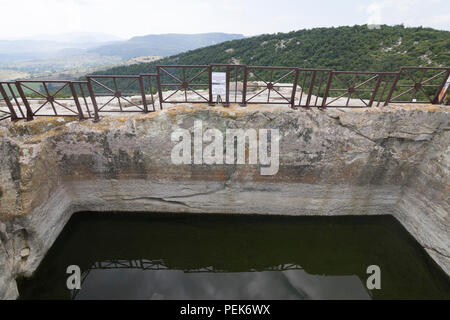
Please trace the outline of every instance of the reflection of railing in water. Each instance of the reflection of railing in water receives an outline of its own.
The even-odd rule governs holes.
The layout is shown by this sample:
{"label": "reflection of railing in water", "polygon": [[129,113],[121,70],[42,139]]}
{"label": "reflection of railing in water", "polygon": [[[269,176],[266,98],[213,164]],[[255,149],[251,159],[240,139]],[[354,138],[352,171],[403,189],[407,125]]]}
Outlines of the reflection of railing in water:
{"label": "reflection of railing in water", "polygon": [[[119,259],[115,260],[108,260],[95,262],[90,268],[83,272],[81,279],[81,287],[91,271],[94,270],[105,270],[128,269],[153,270],[155,271],[162,270],[166,270],[181,271],[185,273],[219,273],[242,272],[253,272],[274,271],[303,270],[302,266],[295,264],[283,264],[262,268],[251,268],[245,271],[232,271],[217,269],[213,266],[204,267],[196,269],[182,269],[172,268],[165,265],[163,260],[150,260],[144,259],[126,260]],[[73,289],[75,290],[71,290],[71,299],[75,299],[79,292],[79,290]]]}
{"label": "reflection of railing in water", "polygon": [[169,269],[163,263],[162,261],[156,260],[152,260],[141,259],[137,260],[111,260],[95,262],[91,267],[90,270],[101,269],[132,269],[153,270],[162,270]]}
{"label": "reflection of railing in water", "polygon": [[[87,81],[47,80],[29,80],[10,82],[0,82],[0,120],[9,119],[16,121],[21,119],[32,120],[37,116],[77,116],[80,120],[91,118],[98,122],[100,112],[156,112],[155,101],[159,99],[159,108],[163,109],[163,103],[205,103],[213,106],[217,101],[213,94],[212,74],[219,71],[225,73],[224,96],[220,99],[226,107],[231,103],[238,103],[243,106],[247,104],[275,104],[286,105],[294,109],[315,107],[322,108],[334,107],[349,108],[360,108],[384,105],[391,103],[425,103],[450,105],[450,95],[446,95],[450,73],[450,67],[402,67],[399,72],[374,72],[336,71],[329,69],[308,69],[292,67],[274,67],[221,64],[209,65],[176,65],[156,66],[157,73],[136,75],[97,75],[87,76]],[[110,103],[117,98],[118,106]],[[181,100],[175,94],[182,95]],[[44,106],[51,106],[47,111]]]}
{"label": "reflection of railing in water", "polygon": [[[219,273],[230,272],[230,271],[218,269],[212,266],[205,267],[197,269],[181,269],[173,268],[166,266],[162,260],[157,260],[138,259],[134,260],[109,260],[96,262],[91,266],[89,270],[104,269],[131,269],[154,270],[180,270],[186,273],[209,272],[215,272]],[[257,269],[252,268],[247,271],[249,272],[272,271],[298,270],[303,268],[298,265],[294,264],[282,264],[284,265],[273,266],[265,268]]]}

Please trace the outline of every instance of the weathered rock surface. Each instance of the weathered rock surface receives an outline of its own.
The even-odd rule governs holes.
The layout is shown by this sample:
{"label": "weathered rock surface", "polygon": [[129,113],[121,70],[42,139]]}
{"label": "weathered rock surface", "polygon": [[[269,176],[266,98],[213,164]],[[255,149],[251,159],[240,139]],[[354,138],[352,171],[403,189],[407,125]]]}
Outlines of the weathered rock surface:
{"label": "weathered rock surface", "polygon": [[[433,106],[391,107],[352,110],[292,110],[286,107],[256,106],[227,108],[183,105],[148,114],[107,117],[96,123],[65,118],[42,118],[29,122],[0,122],[0,298],[15,299],[18,294],[15,278],[32,274],[72,214],[78,211],[162,211],[179,212],[310,215],[361,215],[390,214],[395,216],[443,268],[450,275],[449,196],[449,139],[448,122],[450,108]],[[175,165],[171,163],[171,133],[178,128],[193,129],[194,120],[203,120],[203,129],[216,128],[224,132],[227,128],[280,129],[280,168],[275,176],[261,176],[259,165]]]}

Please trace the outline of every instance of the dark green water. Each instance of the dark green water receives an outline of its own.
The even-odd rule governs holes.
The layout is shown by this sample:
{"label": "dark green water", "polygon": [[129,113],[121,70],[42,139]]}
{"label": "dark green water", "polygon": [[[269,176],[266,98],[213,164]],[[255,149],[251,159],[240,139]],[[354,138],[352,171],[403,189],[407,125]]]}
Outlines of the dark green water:
{"label": "dark green water", "polygon": [[[73,216],[32,278],[19,281],[21,299],[285,299],[450,299],[450,280],[396,220],[389,216],[365,217],[300,217],[172,214],[106,214],[80,213]],[[81,268],[83,281],[80,291],[68,291],[66,268],[70,265],[77,265]],[[368,290],[366,286],[367,275],[366,270],[369,265],[378,265],[381,270],[381,289]]]}

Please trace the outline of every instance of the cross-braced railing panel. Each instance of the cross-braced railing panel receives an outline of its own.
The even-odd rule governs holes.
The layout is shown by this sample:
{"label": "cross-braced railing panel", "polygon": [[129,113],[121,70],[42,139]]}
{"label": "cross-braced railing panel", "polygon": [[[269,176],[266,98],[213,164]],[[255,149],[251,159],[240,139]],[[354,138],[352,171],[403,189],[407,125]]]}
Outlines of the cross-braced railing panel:
{"label": "cross-braced railing panel", "polygon": [[36,116],[72,116],[77,117],[81,120],[86,118],[82,110],[73,82],[62,80],[22,80],[15,82],[16,88],[27,111],[27,119],[31,120]]}
{"label": "cross-braced railing panel", "polygon": [[402,67],[395,80],[395,84],[389,94],[389,98],[387,102],[396,103],[428,103],[437,104],[443,101],[438,99],[444,99],[445,94],[441,94],[444,87],[450,76],[450,68],[415,67]]}
{"label": "cross-braced railing panel", "polygon": [[386,90],[392,86],[395,73],[369,72],[337,71],[333,71],[329,80],[322,105],[322,107],[339,107],[360,108],[371,107],[375,102],[378,106],[387,95]]}
{"label": "cross-braced railing panel", "polygon": [[108,112],[148,112],[147,102],[144,91],[142,80],[141,76],[127,75],[114,76],[104,75],[96,75],[94,76],[87,76],[89,91],[93,101],[93,106],[97,113]]}
{"label": "cross-braced railing panel", "polygon": [[209,73],[210,67],[209,65],[178,65],[174,66],[168,65],[156,67],[158,77],[159,97],[161,103],[210,103],[209,95],[199,91],[210,91],[210,77]]}
{"label": "cross-braced railing panel", "polygon": [[247,73],[246,78],[247,82],[246,89],[247,90],[245,103],[250,104],[286,104],[292,106],[294,105],[295,94],[297,87],[298,68],[282,67],[268,67],[256,66],[246,68]]}

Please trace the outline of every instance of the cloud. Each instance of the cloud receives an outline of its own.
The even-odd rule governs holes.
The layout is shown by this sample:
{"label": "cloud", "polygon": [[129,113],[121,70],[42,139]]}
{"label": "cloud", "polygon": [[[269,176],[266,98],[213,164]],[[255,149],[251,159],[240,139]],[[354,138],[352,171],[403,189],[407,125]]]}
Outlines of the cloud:
{"label": "cloud", "polygon": [[432,27],[445,30],[450,30],[450,14],[443,15],[439,13],[450,11],[450,2],[441,0],[429,0],[425,1],[413,0],[376,0],[378,1],[373,1],[366,6],[365,11],[367,15],[367,24],[386,24],[390,25],[399,24],[403,24],[406,26],[419,26]]}
{"label": "cloud", "polygon": [[363,0],[355,4],[356,0],[339,2],[332,0],[323,1],[299,0],[224,0],[220,1],[200,0],[28,0],[0,0],[0,9],[3,13],[0,22],[0,39],[27,37],[37,34],[57,34],[75,32],[97,32],[111,34],[126,38],[138,35],[166,33],[186,33],[219,32],[240,33],[251,35],[267,33],[286,32],[307,28],[363,24],[403,24],[407,26],[415,26],[422,25],[450,31],[450,0]]}
{"label": "cloud", "polygon": [[426,26],[433,27],[435,28],[448,30],[450,26],[450,14],[447,14],[443,15],[439,15],[431,17],[425,17],[423,20],[423,25]]}
{"label": "cloud", "polygon": [[381,1],[375,1],[368,5],[365,12],[369,15],[368,20],[368,24],[378,24],[387,23],[386,19],[386,15],[391,15],[394,13],[399,16],[404,16],[409,14],[407,13],[417,6],[418,2],[417,0],[385,0]]}
{"label": "cloud", "polygon": [[370,24],[381,24],[382,22],[381,15],[381,11],[383,7],[383,3],[381,2],[373,2],[375,3],[371,3],[366,9],[367,14],[369,15],[367,23]]}

